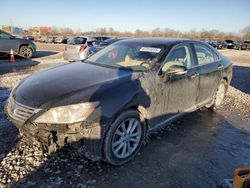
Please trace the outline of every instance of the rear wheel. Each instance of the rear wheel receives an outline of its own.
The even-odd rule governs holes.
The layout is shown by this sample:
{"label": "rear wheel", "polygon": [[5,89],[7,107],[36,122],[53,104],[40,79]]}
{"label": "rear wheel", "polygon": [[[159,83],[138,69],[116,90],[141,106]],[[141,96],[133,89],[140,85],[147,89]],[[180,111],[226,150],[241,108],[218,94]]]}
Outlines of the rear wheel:
{"label": "rear wheel", "polygon": [[19,55],[22,57],[29,59],[33,56],[33,53],[32,49],[28,46],[22,46],[19,51]]}
{"label": "rear wheel", "polygon": [[215,110],[220,107],[222,103],[226,93],[227,87],[227,81],[223,79],[224,80],[221,80],[215,94],[213,98],[212,104],[205,106],[210,109]]}
{"label": "rear wheel", "polygon": [[104,149],[104,156],[106,161],[113,165],[121,165],[127,162],[133,158],[138,152],[141,146],[146,134],[146,129],[142,118],[139,113],[135,110],[128,110],[121,114],[110,127],[110,128],[105,138]]}

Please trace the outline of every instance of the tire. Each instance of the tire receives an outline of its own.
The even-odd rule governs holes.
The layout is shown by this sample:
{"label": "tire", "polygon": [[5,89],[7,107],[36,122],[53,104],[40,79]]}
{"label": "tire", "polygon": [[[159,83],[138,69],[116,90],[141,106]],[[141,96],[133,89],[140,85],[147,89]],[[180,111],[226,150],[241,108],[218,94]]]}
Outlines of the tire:
{"label": "tire", "polygon": [[128,110],[123,113],[117,117],[110,127],[104,139],[104,144],[103,148],[104,160],[109,163],[113,165],[121,165],[131,160],[139,151],[145,137],[146,133],[146,126],[142,117],[137,110]]}
{"label": "tire", "polygon": [[29,59],[33,56],[33,50],[28,46],[22,46],[19,51],[19,55],[22,57]]}
{"label": "tire", "polygon": [[227,86],[228,86],[227,82],[224,78],[223,80],[221,80],[215,93],[212,100],[212,104],[208,105],[206,105],[206,107],[212,110],[214,110],[218,109],[221,105],[225,96],[227,90]]}

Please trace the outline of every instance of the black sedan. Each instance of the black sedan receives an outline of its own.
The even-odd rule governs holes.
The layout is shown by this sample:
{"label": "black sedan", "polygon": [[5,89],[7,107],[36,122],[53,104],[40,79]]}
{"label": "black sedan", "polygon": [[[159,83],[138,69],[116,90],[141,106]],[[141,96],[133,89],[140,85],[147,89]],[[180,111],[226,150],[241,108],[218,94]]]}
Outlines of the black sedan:
{"label": "black sedan", "polygon": [[145,137],[149,134],[170,123],[185,114],[196,110],[204,106],[211,109],[217,109],[222,102],[232,77],[232,63],[215,49],[206,43],[181,39],[143,38],[141,39],[128,39],[112,44],[101,50],[83,62],[77,62],[61,66],[35,74],[23,80],[11,93],[6,107],[8,116],[24,135],[39,142],[50,153],[69,144],[76,144],[84,149],[86,157],[95,160],[103,160],[115,165],[120,165],[132,159],[139,150]]}
{"label": "black sedan", "polygon": [[238,50],[250,50],[250,41],[236,41],[234,44],[234,48]]}

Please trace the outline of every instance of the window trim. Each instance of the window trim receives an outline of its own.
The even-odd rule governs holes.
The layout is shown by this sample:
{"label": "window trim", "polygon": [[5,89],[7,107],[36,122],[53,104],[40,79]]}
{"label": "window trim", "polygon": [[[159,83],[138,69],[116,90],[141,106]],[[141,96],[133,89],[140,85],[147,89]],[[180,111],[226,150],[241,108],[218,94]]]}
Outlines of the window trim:
{"label": "window trim", "polygon": [[[221,55],[216,51],[208,45],[205,43],[197,41],[191,43],[194,56],[195,56],[196,66],[193,67],[197,67],[209,65],[213,63],[216,63],[222,60],[221,57]],[[216,58],[215,56],[217,56],[217,60],[209,63],[203,64],[199,64],[198,58],[196,52],[194,44],[195,46],[195,44],[207,47],[208,48],[211,50],[214,56],[214,58]]]}
{"label": "window trim", "polygon": [[168,53],[163,61],[163,62],[157,72],[158,77],[159,75],[159,73],[164,65],[165,65],[166,61],[169,57],[172,52],[176,49],[182,46],[187,45],[189,49],[191,58],[191,61],[193,61],[194,66],[190,67],[186,67],[188,71],[189,70],[192,69],[197,66],[197,63],[195,58],[195,54],[193,52],[192,46],[192,42],[188,41],[186,42],[182,42],[177,44],[172,47]]}

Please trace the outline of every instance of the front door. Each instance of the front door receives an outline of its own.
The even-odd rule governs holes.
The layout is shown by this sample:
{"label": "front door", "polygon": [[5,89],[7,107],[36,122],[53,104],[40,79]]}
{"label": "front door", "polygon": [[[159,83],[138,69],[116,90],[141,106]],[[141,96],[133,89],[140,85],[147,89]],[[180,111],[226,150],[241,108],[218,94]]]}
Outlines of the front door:
{"label": "front door", "polygon": [[[155,80],[155,84],[152,88],[151,98],[152,109],[151,112],[153,118],[151,118],[150,123],[151,128],[157,124],[161,123],[180,112],[184,112],[189,109],[195,106],[196,102],[197,92],[199,82],[199,78],[198,69],[195,65],[194,57],[190,46],[187,42],[187,44],[178,45],[171,50],[159,72]],[[181,65],[187,67],[187,73],[183,75],[173,76],[167,80],[165,78],[163,75],[172,65]]]}

